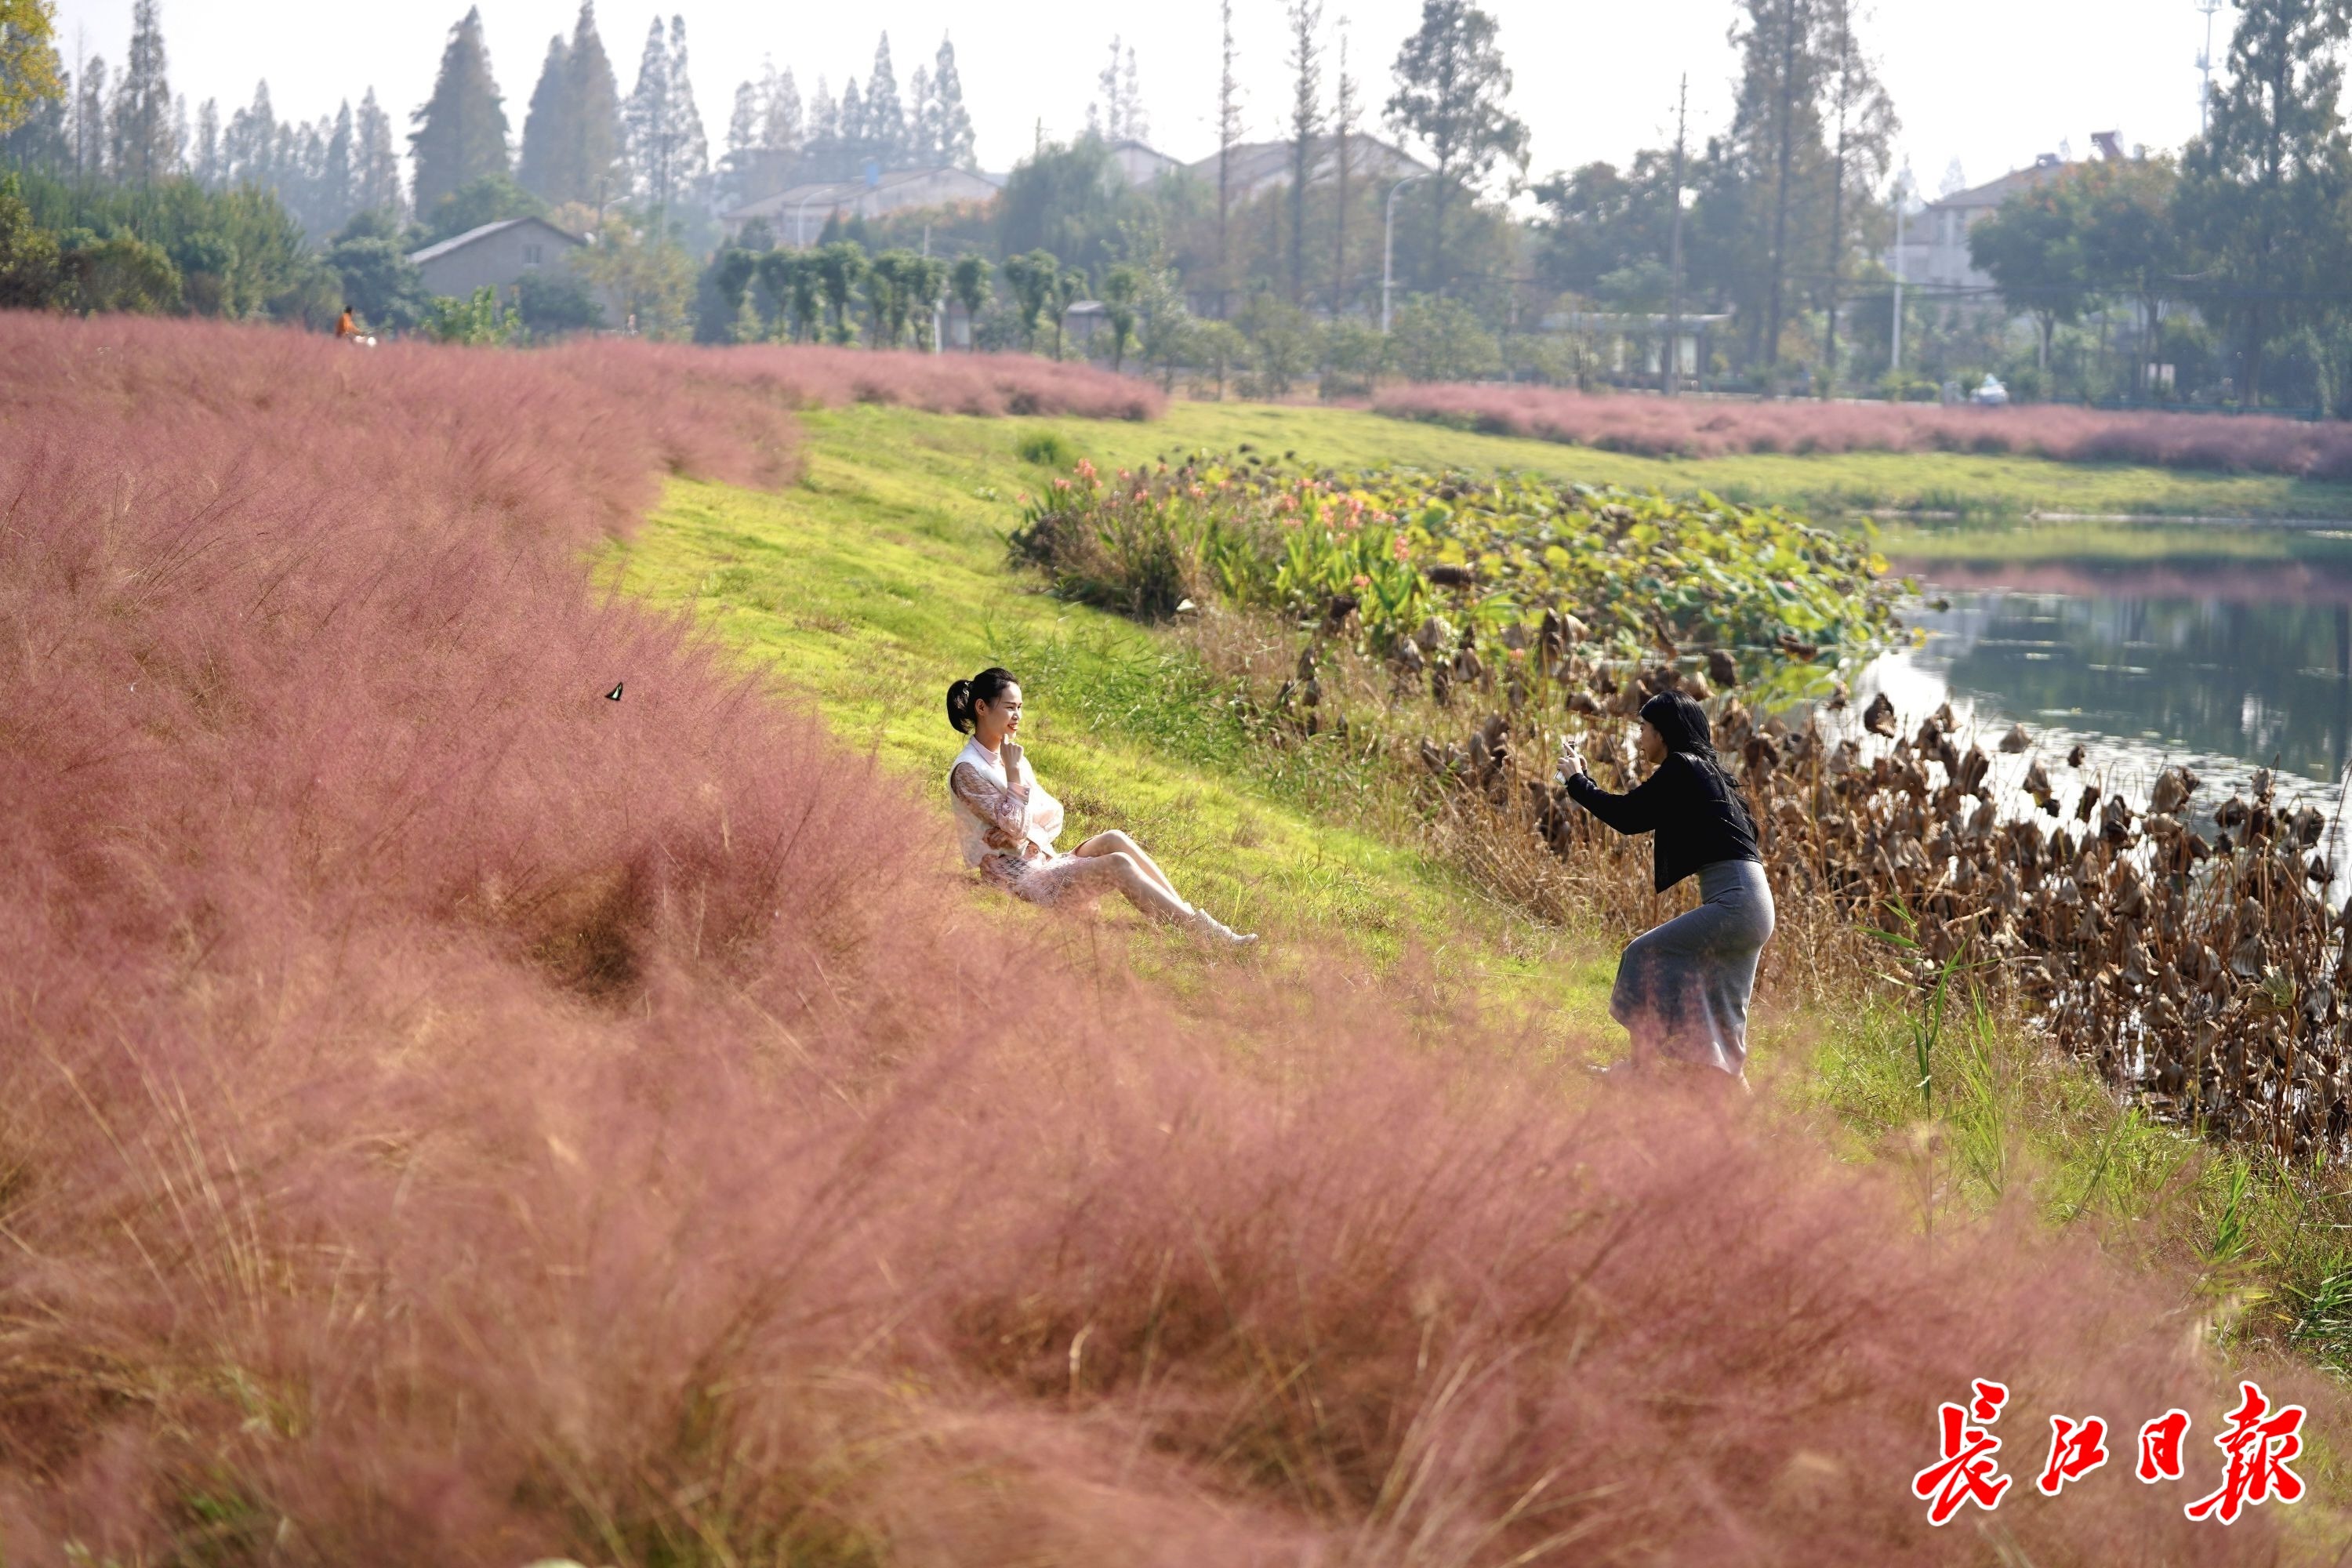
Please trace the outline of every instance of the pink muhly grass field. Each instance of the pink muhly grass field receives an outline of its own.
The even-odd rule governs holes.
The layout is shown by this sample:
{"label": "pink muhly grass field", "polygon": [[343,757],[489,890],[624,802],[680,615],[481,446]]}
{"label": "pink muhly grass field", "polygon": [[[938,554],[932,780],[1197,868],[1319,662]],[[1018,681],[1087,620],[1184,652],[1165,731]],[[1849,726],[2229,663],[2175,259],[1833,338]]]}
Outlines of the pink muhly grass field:
{"label": "pink muhly grass field", "polygon": [[[1982,1375],[2009,1382],[2001,1536],[2032,1562],[2284,1560],[2274,1504],[2225,1531],[2179,1515],[2215,1479],[2229,1372],[2186,1333],[2182,1289],[2013,1215],[1926,1241],[1890,1181],[1838,1167],[1801,1127],[1654,1096],[1569,1092],[1538,1041],[1360,974],[1305,987],[1235,964],[1192,1014],[957,879],[943,818],[670,620],[589,591],[583,548],[642,512],[662,467],[751,483],[788,472],[792,428],[778,398],[856,395],[847,381],[739,378],[740,352],[350,350],[322,340],[203,323],[0,316],[0,1548],[11,1565],[90,1561],[512,1565],[557,1552],[592,1563],[1332,1564],[1979,1562],[1978,1522],[1931,1530],[1907,1480],[1935,1457],[1935,1406]],[[2054,1502],[2031,1494],[2053,1413],[2105,1415],[2117,1458]],[[2195,1415],[2189,1482],[2148,1488],[2129,1478],[2137,1424],[2178,1403]],[[889,368],[900,398],[958,407],[982,370],[908,357]],[[2344,1405],[2313,1380],[2265,1365],[2264,1385],[2333,1434]]]}
{"label": "pink muhly grass field", "polygon": [[1836,454],[1859,451],[2021,454],[2074,462],[2109,462],[2276,474],[2322,480],[2352,480],[2352,424],[2301,422],[2274,416],[2104,411],[2058,405],[1980,408],[1780,401],[1761,403],[1586,394],[1530,386],[1429,384],[1384,391],[1374,402],[1375,412],[1486,432],[1655,457],[1707,458],[1738,453]]}

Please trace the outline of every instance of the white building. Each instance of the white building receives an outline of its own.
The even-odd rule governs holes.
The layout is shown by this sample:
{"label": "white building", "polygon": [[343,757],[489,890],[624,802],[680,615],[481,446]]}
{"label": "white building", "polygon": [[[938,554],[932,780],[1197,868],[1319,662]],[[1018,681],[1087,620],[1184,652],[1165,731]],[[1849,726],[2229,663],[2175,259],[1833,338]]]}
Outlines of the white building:
{"label": "white building", "polygon": [[[1907,286],[1990,292],[1994,287],[1991,278],[1973,265],[1969,247],[1969,231],[1998,209],[2012,195],[2042,185],[2078,166],[2052,153],[2040,155],[2032,166],[2009,173],[1988,184],[1948,195],[1905,217],[1900,249],[1891,247],[1881,259]],[[2091,137],[2105,162],[2125,158],[2116,132],[2101,132]]]}
{"label": "white building", "polygon": [[[1266,191],[1289,186],[1292,175],[1293,144],[1286,141],[1239,143],[1231,149],[1227,169],[1228,191],[1234,200],[1244,200]],[[1347,162],[1349,179],[1385,184],[1411,174],[1430,173],[1429,167],[1391,143],[1360,132],[1347,137]],[[1339,137],[1317,137],[1309,149],[1308,179],[1310,185],[1335,180],[1339,167]],[[1214,190],[1219,179],[1220,155],[1213,153],[1189,165],[1192,175]]]}
{"label": "white building", "polygon": [[1128,185],[1131,187],[1150,186],[1165,174],[1181,172],[1184,166],[1181,162],[1139,141],[1129,139],[1112,143],[1109,149],[1112,159]]}
{"label": "white building", "polygon": [[833,216],[874,218],[896,211],[991,201],[998,193],[998,184],[978,174],[954,167],[887,172],[870,171],[865,179],[803,184],[734,208],[719,217],[730,244],[737,241],[744,226],[755,218],[763,220],[780,247],[799,248],[813,245]]}

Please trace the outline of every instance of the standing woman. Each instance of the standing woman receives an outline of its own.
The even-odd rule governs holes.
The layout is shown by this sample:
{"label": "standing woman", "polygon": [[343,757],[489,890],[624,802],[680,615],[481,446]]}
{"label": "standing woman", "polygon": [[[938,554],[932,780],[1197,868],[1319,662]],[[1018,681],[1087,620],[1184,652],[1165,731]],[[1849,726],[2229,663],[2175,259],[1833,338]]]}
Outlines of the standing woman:
{"label": "standing woman", "polygon": [[1745,1089],[1746,1020],[1760,952],[1774,927],[1774,906],[1749,812],[1713,749],[1707,718],[1699,704],[1683,692],[1668,691],[1651,698],[1642,708],[1638,755],[1653,771],[1631,793],[1605,792],[1589,776],[1574,742],[1563,742],[1559,767],[1571,798],[1621,834],[1654,833],[1654,887],[1661,893],[1694,873],[1699,878],[1700,905],[1635,939],[1623,953],[1611,998],[1611,1013],[1631,1033],[1635,1068],[1653,1056],[1720,1070]]}
{"label": "standing woman", "polygon": [[1115,888],[1145,914],[1237,946],[1258,939],[1234,931],[1182,900],[1157,864],[1127,834],[1114,830],[1097,835],[1066,854],[1053,848],[1065,817],[1061,805],[1040,786],[1015,735],[1023,715],[1023,690],[1010,672],[995,667],[949,687],[946,706],[951,726],[971,737],[950,768],[949,784],[965,858],[987,880],[1019,898],[1045,906],[1086,901]]}

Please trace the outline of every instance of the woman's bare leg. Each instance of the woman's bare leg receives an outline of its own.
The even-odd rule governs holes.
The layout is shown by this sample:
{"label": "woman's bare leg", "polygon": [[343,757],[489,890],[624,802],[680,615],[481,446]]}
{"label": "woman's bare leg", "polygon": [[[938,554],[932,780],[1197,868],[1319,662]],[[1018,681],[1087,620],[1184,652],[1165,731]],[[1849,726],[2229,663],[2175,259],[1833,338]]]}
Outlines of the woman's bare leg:
{"label": "woman's bare leg", "polygon": [[1159,881],[1147,875],[1137,859],[1121,850],[1088,856],[1087,863],[1076,870],[1075,877],[1085,882],[1116,889],[1144,914],[1171,922],[1181,922],[1192,915],[1192,909]]}
{"label": "woman's bare leg", "polygon": [[1130,858],[1143,873],[1171,898],[1181,903],[1185,902],[1174,889],[1171,881],[1151,858],[1126,832],[1111,830],[1096,836],[1077,847],[1073,852],[1078,856],[1093,858],[1122,853]]}

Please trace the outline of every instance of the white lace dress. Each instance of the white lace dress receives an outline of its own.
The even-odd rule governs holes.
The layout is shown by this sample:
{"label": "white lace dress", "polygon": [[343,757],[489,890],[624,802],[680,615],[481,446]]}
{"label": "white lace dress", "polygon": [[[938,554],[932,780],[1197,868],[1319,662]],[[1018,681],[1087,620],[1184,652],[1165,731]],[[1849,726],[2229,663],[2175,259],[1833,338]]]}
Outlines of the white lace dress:
{"label": "white lace dress", "polygon": [[1063,826],[1064,807],[1037,784],[1025,754],[1021,757],[1019,780],[1008,783],[1000,757],[982,748],[976,740],[969,741],[951,766],[948,780],[965,860],[990,882],[1028,901],[1046,906],[1097,896],[1108,883],[1098,873],[1108,868],[1103,861],[1055,851],[1053,844]]}

